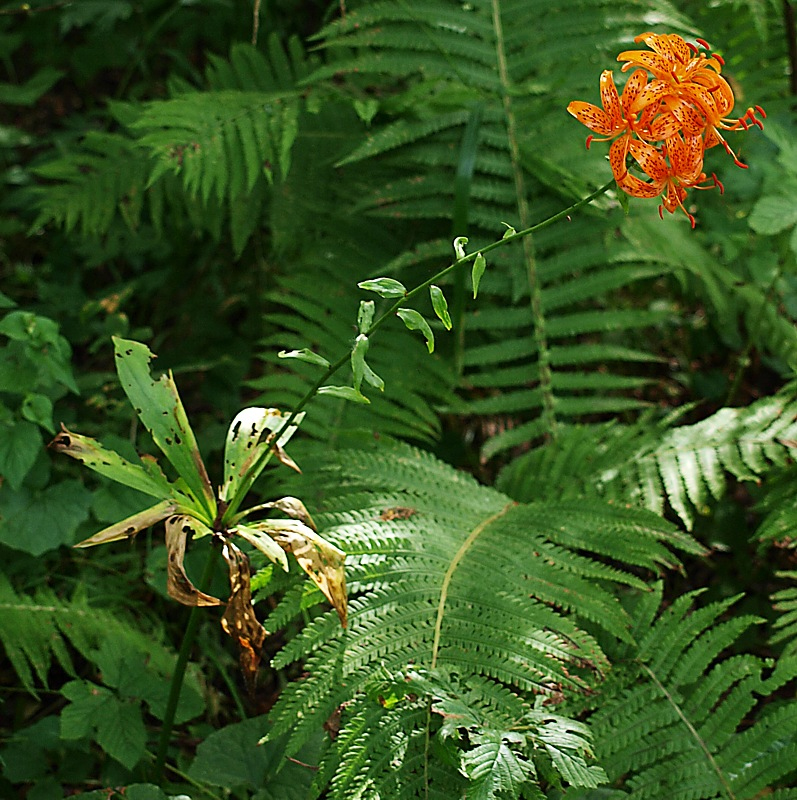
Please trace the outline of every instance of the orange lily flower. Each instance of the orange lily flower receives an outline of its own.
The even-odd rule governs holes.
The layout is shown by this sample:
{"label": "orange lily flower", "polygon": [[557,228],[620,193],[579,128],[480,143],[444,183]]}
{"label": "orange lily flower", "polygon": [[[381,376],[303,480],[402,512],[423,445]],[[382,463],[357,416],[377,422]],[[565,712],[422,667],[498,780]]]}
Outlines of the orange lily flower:
{"label": "orange lily flower", "polygon": [[[708,189],[718,187],[722,193],[725,189],[713,173],[709,179],[703,171],[703,144],[700,136],[681,136],[676,134],[666,140],[661,149],[641,140],[633,141],[630,145],[629,152],[651,181],[645,181],[629,172],[617,185],[629,195],[648,199],[664,194],[659,211],[660,217],[665,209],[671,214],[680,208],[686,215],[694,229],[696,223],[695,218],[684,206],[688,188]],[[712,184],[708,186],[700,185],[710,180]]]}

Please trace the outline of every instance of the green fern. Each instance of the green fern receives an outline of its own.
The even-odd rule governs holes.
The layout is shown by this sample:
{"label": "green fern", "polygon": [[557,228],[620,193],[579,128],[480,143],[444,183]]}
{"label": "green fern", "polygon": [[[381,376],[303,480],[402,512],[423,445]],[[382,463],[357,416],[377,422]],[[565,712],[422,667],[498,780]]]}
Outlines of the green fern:
{"label": "green fern", "polygon": [[[308,677],[285,688],[273,712],[274,736],[290,731],[290,755],[342,705],[343,730],[326,755],[317,786],[330,782],[334,797],[349,797],[358,785],[364,796],[414,797],[421,786],[442,796],[447,778],[458,766],[487,797],[504,789],[517,798],[518,787],[550,782],[552,772],[577,785],[596,785],[587,745],[577,724],[561,722],[529,704],[534,694],[553,702],[565,692],[582,690],[610,666],[586,624],[628,641],[629,622],[609,588],[614,584],[645,589],[635,568],[653,570],[678,565],[671,548],[699,553],[696,543],[648,512],[613,508],[599,502],[519,505],[411,447],[371,445],[369,449],[343,450],[324,465],[308,465],[306,491],[318,491],[327,535],[346,548],[351,622],[346,632],[337,631],[329,614],[316,618],[273,660],[276,668],[302,658]],[[572,726],[546,774],[544,763],[529,760],[544,737],[547,724]],[[300,598],[290,591],[284,602],[291,610],[274,612],[282,619],[299,612]],[[508,761],[487,777],[488,758],[517,760],[515,772]],[[456,700],[472,715],[460,723],[448,707]],[[504,768],[517,776],[504,785],[497,775]],[[466,738],[450,729],[472,729]]]}
{"label": "green fern", "polygon": [[[617,666],[589,702],[589,707],[596,709],[587,719],[595,737],[597,756],[614,784],[636,800],[700,800],[711,798],[750,800],[764,795],[786,799],[797,796],[794,789],[773,790],[795,776],[797,761],[797,704],[777,701],[776,692],[797,676],[797,659],[783,658],[775,664],[750,655],[724,655],[743,632],[758,619],[744,614],[723,616],[736,600],[732,598],[693,610],[696,591],[680,597],[660,612],[661,587],[656,591],[633,600],[633,636],[637,644],[623,644],[609,655]],[[585,796],[575,792],[567,794],[568,800]]]}
{"label": "green fern", "polygon": [[[515,460],[502,473],[497,484],[500,489],[521,502],[559,497],[597,496],[618,504],[630,502],[661,514],[668,503],[688,529],[692,527],[696,513],[707,513],[710,502],[724,496],[728,474],[741,481],[757,480],[770,471],[781,469],[790,462],[797,437],[797,401],[792,384],[778,394],[758,401],[746,408],[724,408],[701,422],[690,426],[670,427],[667,420],[656,421],[646,417],[631,427],[610,423],[600,426],[577,426],[561,429],[556,441],[535,449]],[[772,502],[778,514],[786,513],[786,504]],[[779,530],[790,525],[786,519],[780,526],[773,517],[770,524]]]}
{"label": "green fern", "polygon": [[774,594],[772,598],[774,602],[774,610],[780,612],[773,624],[774,631],[770,641],[773,645],[777,644],[783,647],[783,655],[797,656],[797,584],[797,571],[777,572],[778,577],[790,581],[793,585]]}

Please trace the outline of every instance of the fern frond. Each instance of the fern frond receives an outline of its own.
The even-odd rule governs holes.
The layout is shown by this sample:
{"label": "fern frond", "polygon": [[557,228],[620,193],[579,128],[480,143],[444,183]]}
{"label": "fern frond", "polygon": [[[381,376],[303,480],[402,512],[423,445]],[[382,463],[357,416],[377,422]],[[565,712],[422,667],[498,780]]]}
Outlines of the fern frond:
{"label": "fern frond", "polygon": [[550,497],[599,496],[614,502],[631,502],[662,514],[666,503],[676,512],[687,528],[691,528],[696,513],[706,513],[710,503],[724,495],[728,474],[741,481],[754,480],[790,462],[797,437],[797,401],[791,384],[777,395],[759,400],[746,408],[723,408],[707,419],[693,425],[670,428],[666,423],[645,419],[634,425],[579,426],[561,430],[557,440],[521,456],[504,470],[498,482],[499,489],[522,501]]}
{"label": "fern frond", "polygon": [[[773,634],[770,638],[771,643],[783,646],[783,656],[797,656],[797,586],[793,585],[778,592],[772,596],[774,610],[780,613],[773,623]],[[793,583],[797,584],[797,572],[790,571],[776,573],[778,577],[787,579]]]}
{"label": "fern frond", "polygon": [[[441,725],[436,708],[458,697],[476,718],[470,742],[483,733],[492,753],[511,728],[508,719],[533,695],[556,696],[563,691],[577,691],[608,666],[595,639],[582,628],[581,619],[624,640],[628,621],[608,587],[615,585],[641,586],[632,566],[652,570],[678,562],[671,548],[695,551],[698,546],[650,513],[589,503],[519,505],[408,445],[374,445],[329,456],[327,464],[307,466],[307,490],[319,492],[325,533],[346,549],[351,625],[341,632],[328,614],[314,620],[273,660],[276,668],[301,658],[308,677],[287,687],[273,712],[275,735],[291,731],[290,749],[297,747],[341,705],[345,733],[332,745],[325,770],[341,796],[366,782],[381,787],[388,765],[393,779],[415,780],[404,772],[405,762],[388,764],[386,752],[409,750],[424,700],[432,699],[432,714],[422,730],[433,739]],[[404,686],[412,708],[403,724],[401,713],[390,711],[389,695]],[[473,783],[482,780],[478,754],[473,756]],[[435,762],[434,747],[419,758],[427,765]],[[390,677],[373,689],[375,670]],[[420,690],[421,672],[434,684]],[[444,689],[450,680],[463,684],[457,691]],[[455,749],[459,754],[472,752],[460,742]],[[583,777],[591,775],[581,752]],[[376,739],[371,743],[367,732],[373,724]],[[510,750],[526,747],[510,740]]]}
{"label": "fern frond", "polygon": [[623,645],[612,657],[620,664],[590,703],[599,707],[587,720],[596,737],[598,758],[612,781],[640,800],[671,800],[733,797],[742,800],[757,797],[794,773],[797,753],[797,706],[771,702],[772,694],[797,675],[797,660],[783,658],[775,666],[757,657],[744,655],[722,656],[748,626],[759,621],[745,614],[722,620],[733,599],[711,604],[699,610],[691,609],[697,592],[683,596],[652,620],[662,587],[637,603],[633,635],[638,644]]}

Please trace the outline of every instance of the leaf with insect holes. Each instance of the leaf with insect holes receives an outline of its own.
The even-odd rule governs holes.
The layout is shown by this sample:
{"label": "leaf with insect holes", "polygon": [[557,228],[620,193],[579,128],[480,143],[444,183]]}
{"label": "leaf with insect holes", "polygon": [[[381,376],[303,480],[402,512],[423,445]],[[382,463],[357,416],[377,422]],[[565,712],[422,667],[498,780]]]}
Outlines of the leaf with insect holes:
{"label": "leaf with insect holes", "polygon": [[361,301],[358,312],[358,321],[357,319],[359,333],[363,334],[367,332],[373,321],[375,313],[375,302],[370,300],[368,301]]}
{"label": "leaf with insect holes", "polygon": [[324,395],[336,397],[345,400],[365,404],[369,404],[370,400],[364,395],[350,386],[339,386],[329,385],[318,388],[317,395]]}
{"label": "leaf with insect holes", "polygon": [[56,452],[65,454],[81,462],[86,466],[105,477],[154,497],[179,499],[175,488],[160,474],[142,466],[131,463],[116,452],[105,447],[92,438],[71,432],[62,425],[62,432],[57,435],[49,445]]}
{"label": "leaf with insect holes", "polygon": [[300,521],[292,520],[270,520],[260,523],[258,527],[271,535],[283,549],[293,554],[300,566],[310,577],[337,611],[343,627],[347,627],[347,600],[344,561],[346,557],[345,553]]}
{"label": "leaf with insect holes", "polygon": [[178,509],[178,505],[173,500],[165,500],[150,508],[132,515],[107,527],[90,537],[74,545],[77,548],[84,548],[126,539],[145,529],[154,525],[174,514]]}
{"label": "leaf with insect holes", "polygon": [[221,623],[223,630],[238,642],[240,664],[250,695],[254,695],[255,684],[261,649],[268,633],[256,617],[252,603],[250,566],[248,556],[229,541],[222,546],[222,554],[228,564],[231,593]]}
{"label": "leaf with insect holes", "polygon": [[327,368],[330,364],[328,360],[312,351],[306,348],[298,350],[284,351],[279,352],[278,357],[282,359],[293,359],[313,364]]}
{"label": "leaf with insect holes", "polygon": [[434,312],[441,321],[446,330],[451,330],[452,326],[451,318],[448,309],[448,305],[443,292],[437,285],[430,285],[430,295]]}
{"label": "leaf with insect holes", "polygon": [[434,335],[426,319],[417,310],[403,308],[399,308],[396,313],[401,318],[405,325],[410,330],[418,330],[425,336],[428,352],[431,353],[434,351]]}
{"label": "leaf with insect holes", "polygon": [[186,542],[188,533],[213,533],[207,529],[203,530],[200,523],[195,519],[186,515],[174,515],[166,520],[165,529],[165,537],[168,556],[167,561],[167,589],[170,596],[182,604],[189,606],[209,607],[221,605],[221,601],[198,590],[188,578],[183,565],[185,554]]}
{"label": "leaf with insect holes", "polygon": [[474,261],[472,269],[472,276],[473,294],[474,300],[477,296],[478,290],[482,276],[486,268],[486,260],[480,252]]}
{"label": "leaf with insect holes", "polygon": [[281,450],[297,429],[305,414],[297,414],[293,424],[280,433],[277,443],[273,441],[275,432],[281,429],[289,414],[274,408],[248,407],[239,412],[229,427],[225,444],[224,465],[224,480],[219,494],[221,501],[228,502],[240,492],[249,488],[265,466],[269,459],[264,456],[270,451],[275,452],[279,460],[287,458]]}
{"label": "leaf with insect holes", "polygon": [[407,293],[406,288],[399,281],[385,277],[368,280],[358,283],[358,287],[367,291],[372,291],[385,298],[395,298],[404,297]]}
{"label": "leaf with insect holes", "polygon": [[134,341],[113,337],[117,369],[122,386],[136,412],[158,446],[177,471],[205,519],[212,521],[216,515],[216,503],[209,478],[186,414],[171,374],[164,374],[156,382],[151,376],[149,366],[153,355],[147,346]]}

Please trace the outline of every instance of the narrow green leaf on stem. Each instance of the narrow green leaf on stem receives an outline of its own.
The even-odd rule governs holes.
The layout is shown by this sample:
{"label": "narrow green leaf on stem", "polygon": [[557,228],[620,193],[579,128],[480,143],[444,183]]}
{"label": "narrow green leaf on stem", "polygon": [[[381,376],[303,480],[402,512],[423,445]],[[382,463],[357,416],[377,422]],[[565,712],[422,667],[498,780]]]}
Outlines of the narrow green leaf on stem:
{"label": "narrow green leaf on stem", "polygon": [[430,295],[434,312],[441,321],[446,330],[451,330],[452,326],[452,321],[448,309],[448,305],[443,291],[437,285],[430,285]]}
{"label": "narrow green leaf on stem", "polygon": [[317,389],[317,394],[331,396],[350,401],[366,404],[370,403],[370,400],[352,387],[346,386],[323,386]]}
{"label": "narrow green leaf on stem", "polygon": [[358,287],[367,291],[372,291],[385,298],[395,298],[404,297],[407,293],[407,289],[399,281],[385,277],[363,281],[358,283]]}
{"label": "narrow green leaf on stem", "polygon": [[369,330],[374,318],[375,312],[375,305],[374,301],[361,301],[358,313],[358,331],[362,334]]}
{"label": "narrow green leaf on stem", "polygon": [[479,253],[474,261],[472,269],[472,274],[473,294],[474,300],[477,296],[480,282],[486,268],[486,261],[483,255]]}
{"label": "narrow green leaf on stem", "polygon": [[321,366],[325,368],[329,367],[329,361],[323,357],[306,348],[298,350],[286,351],[280,351],[277,357],[284,359],[293,359]]}
{"label": "narrow green leaf on stem", "polygon": [[434,335],[428,323],[422,315],[417,311],[413,309],[399,308],[396,312],[409,330],[418,330],[424,335],[429,353],[434,352]]}

